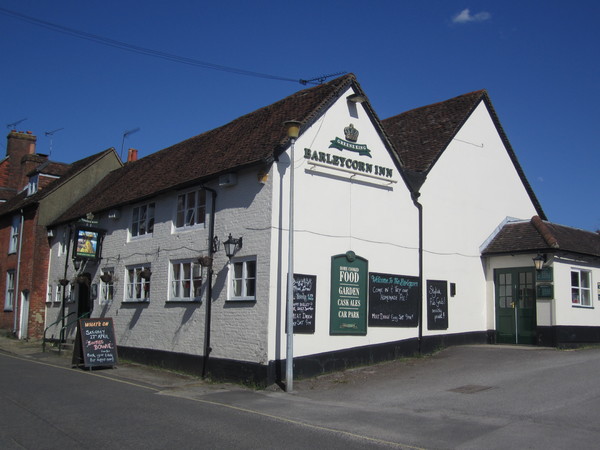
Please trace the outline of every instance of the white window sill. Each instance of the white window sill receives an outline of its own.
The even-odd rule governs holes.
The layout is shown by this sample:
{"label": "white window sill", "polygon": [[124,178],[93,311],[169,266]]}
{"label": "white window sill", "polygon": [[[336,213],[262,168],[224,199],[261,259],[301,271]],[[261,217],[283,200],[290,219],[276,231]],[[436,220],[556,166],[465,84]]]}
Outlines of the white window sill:
{"label": "white window sill", "polygon": [[145,234],[136,236],[129,236],[129,238],[128,242],[132,242],[141,240],[148,239],[152,238],[153,234],[154,233],[147,233],[149,234]]}
{"label": "white window sill", "polygon": [[198,224],[187,226],[177,227],[173,227],[172,232],[172,234],[191,232],[192,231],[205,230],[206,228],[205,222],[200,224]]}
{"label": "white window sill", "polygon": [[199,298],[195,298],[191,299],[187,298],[174,298],[166,300],[166,303],[201,303],[202,300]]}

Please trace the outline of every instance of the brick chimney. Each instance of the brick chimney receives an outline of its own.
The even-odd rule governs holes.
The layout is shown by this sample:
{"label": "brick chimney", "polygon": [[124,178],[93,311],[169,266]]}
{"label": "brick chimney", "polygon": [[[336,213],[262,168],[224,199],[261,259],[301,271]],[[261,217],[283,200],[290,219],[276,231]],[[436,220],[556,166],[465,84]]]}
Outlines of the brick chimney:
{"label": "brick chimney", "polygon": [[35,154],[36,144],[37,137],[29,131],[25,132],[20,132],[13,130],[7,135],[6,165],[0,171],[5,172],[2,177],[2,187],[17,191],[27,184],[25,169],[22,162],[25,157]]}
{"label": "brick chimney", "polygon": [[129,148],[128,152],[127,163],[137,161],[138,157],[138,151],[137,149]]}

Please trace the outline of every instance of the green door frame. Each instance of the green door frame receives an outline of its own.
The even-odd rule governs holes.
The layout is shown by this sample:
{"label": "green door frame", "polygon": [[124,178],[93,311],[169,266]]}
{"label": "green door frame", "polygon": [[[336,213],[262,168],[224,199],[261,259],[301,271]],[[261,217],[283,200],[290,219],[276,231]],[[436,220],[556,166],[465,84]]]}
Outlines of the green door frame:
{"label": "green door frame", "polygon": [[514,344],[536,344],[536,303],[535,280],[535,269],[528,267],[494,269],[495,296],[496,326],[496,342]]}

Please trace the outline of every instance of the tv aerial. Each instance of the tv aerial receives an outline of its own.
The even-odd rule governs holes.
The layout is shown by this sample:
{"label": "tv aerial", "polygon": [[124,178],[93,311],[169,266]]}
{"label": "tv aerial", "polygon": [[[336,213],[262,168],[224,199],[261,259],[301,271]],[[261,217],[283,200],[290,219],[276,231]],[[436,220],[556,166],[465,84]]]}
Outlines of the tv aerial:
{"label": "tv aerial", "polygon": [[123,150],[125,138],[132,134],[133,134],[139,131],[140,129],[140,127],[138,127],[133,129],[125,131],[122,136],[122,143],[121,148],[120,155],[121,161],[123,157]]}
{"label": "tv aerial", "polygon": [[62,128],[56,129],[52,131],[48,131],[44,133],[46,137],[47,136],[50,136],[50,142],[49,153],[49,157],[52,153],[53,145],[53,136],[55,133],[64,129],[64,127]]}
{"label": "tv aerial", "polygon": [[21,119],[12,123],[10,123],[6,125],[8,129],[13,129],[19,124],[28,119],[26,118],[22,118],[24,119]]}

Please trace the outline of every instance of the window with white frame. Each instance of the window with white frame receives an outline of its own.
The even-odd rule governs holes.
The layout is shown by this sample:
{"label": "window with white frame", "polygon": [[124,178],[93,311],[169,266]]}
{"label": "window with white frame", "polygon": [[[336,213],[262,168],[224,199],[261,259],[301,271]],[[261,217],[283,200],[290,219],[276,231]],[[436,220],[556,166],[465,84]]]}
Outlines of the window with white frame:
{"label": "window with white frame", "polygon": [[206,193],[204,189],[193,191],[178,195],[177,200],[177,208],[175,224],[175,228],[191,227],[205,223],[206,209]]}
{"label": "window with white frame", "polygon": [[7,273],[6,282],[5,300],[4,311],[12,311],[14,307],[15,289],[15,271],[10,269]]}
{"label": "window with white frame", "polygon": [[131,237],[143,236],[148,234],[152,234],[154,226],[154,221],[155,203],[150,203],[143,205],[134,207],[132,212]]}
{"label": "window with white frame", "polygon": [[34,176],[29,177],[29,180],[27,188],[27,195],[29,196],[34,194],[38,191],[39,179],[39,174],[32,175]]}
{"label": "window with white frame", "polygon": [[255,257],[250,257],[248,258],[240,259],[233,261],[230,265],[230,273],[229,300],[237,300],[252,301],[256,300],[256,268],[257,266]]}
{"label": "window with white frame", "polygon": [[572,304],[580,306],[592,306],[591,300],[592,296],[591,289],[591,272],[587,270],[575,269],[571,269],[571,282]]}
{"label": "window with white frame", "polygon": [[113,300],[114,296],[114,268],[103,268],[101,274],[100,278],[101,282],[100,287],[100,293],[99,304],[108,304]]}
{"label": "window with white frame", "polygon": [[127,268],[127,280],[126,301],[148,301],[150,297],[150,278],[151,272],[149,266],[135,266]]}
{"label": "window with white frame", "polygon": [[47,298],[46,302],[50,304],[53,300],[53,286],[50,284],[48,284],[47,289]]}
{"label": "window with white frame", "polygon": [[13,216],[12,221],[10,235],[9,248],[8,253],[16,253],[18,246],[19,233],[20,225],[20,216]]}
{"label": "window with white frame", "polygon": [[61,284],[57,284],[56,286],[55,295],[55,301],[58,302],[62,302],[63,298],[63,287]]}
{"label": "window with white frame", "polygon": [[202,272],[200,264],[196,261],[177,261],[171,263],[171,283],[170,300],[177,301],[188,301],[199,300],[201,296],[202,278]]}

